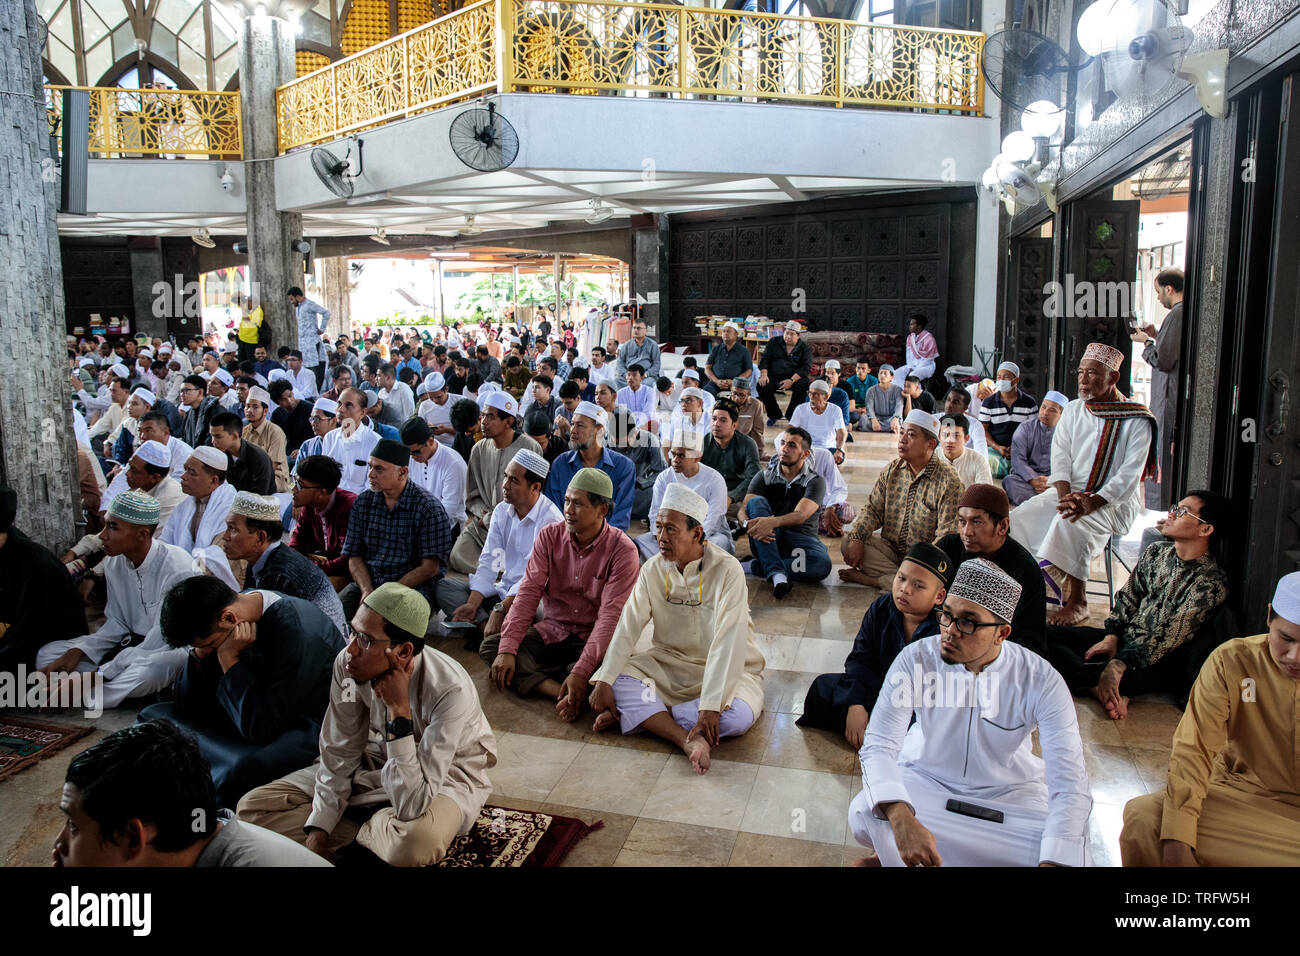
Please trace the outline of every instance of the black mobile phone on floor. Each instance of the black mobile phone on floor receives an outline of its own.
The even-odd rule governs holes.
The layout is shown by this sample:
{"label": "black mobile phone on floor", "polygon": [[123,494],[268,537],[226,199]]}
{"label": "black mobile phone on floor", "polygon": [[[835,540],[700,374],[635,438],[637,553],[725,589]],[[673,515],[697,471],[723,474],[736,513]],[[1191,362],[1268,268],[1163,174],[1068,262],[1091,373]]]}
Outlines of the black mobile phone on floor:
{"label": "black mobile phone on floor", "polygon": [[1001,811],[953,799],[949,799],[945,805],[948,811],[1000,824],[1004,822],[1004,815]]}

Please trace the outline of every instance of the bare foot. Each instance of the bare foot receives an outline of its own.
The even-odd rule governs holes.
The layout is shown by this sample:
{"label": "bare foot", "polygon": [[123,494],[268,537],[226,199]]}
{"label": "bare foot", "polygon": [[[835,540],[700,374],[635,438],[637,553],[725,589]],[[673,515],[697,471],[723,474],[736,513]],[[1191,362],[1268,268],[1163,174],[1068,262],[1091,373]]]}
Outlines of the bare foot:
{"label": "bare foot", "polygon": [[1074,626],[1088,620],[1090,613],[1087,603],[1081,604],[1067,604],[1047,617],[1047,623],[1059,626]]}
{"label": "bare foot", "polygon": [[1121,696],[1117,705],[1115,705],[1111,712],[1112,718],[1119,720],[1127,719],[1127,708],[1130,701],[1128,697]]}
{"label": "bare foot", "polygon": [[874,588],[879,588],[879,578],[871,577],[856,569],[852,568],[843,568],[838,571],[840,579],[847,582],[860,584]]}
{"label": "bare foot", "polygon": [[874,868],[880,868],[881,864],[878,856],[873,855],[860,858],[851,865],[855,867]]}
{"label": "bare foot", "polygon": [[608,711],[602,711],[596,718],[593,725],[593,731],[598,732],[604,731],[616,723],[616,718]]}
{"label": "bare foot", "polygon": [[685,742],[681,747],[692,763],[696,773],[702,775],[708,771],[710,764],[710,747],[707,741],[700,736]]}

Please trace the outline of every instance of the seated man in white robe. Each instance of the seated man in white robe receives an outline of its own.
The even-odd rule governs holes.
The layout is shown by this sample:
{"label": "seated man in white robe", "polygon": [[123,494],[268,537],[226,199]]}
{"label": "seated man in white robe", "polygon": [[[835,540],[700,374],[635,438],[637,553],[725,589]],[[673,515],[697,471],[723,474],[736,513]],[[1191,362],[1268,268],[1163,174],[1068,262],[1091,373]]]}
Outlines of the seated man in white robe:
{"label": "seated man in white robe", "polygon": [[1011,535],[1039,560],[1049,575],[1060,584],[1063,577],[1062,607],[1047,619],[1049,624],[1071,627],[1088,619],[1086,585],[1092,560],[1101,554],[1110,535],[1127,533],[1142,510],[1141,483],[1155,469],[1157,444],[1155,419],[1145,405],[1127,400],[1115,387],[1123,357],[1118,350],[1094,341],[1086,348],[1078,369],[1079,398],[1064,409],[1052,439],[1051,470],[1048,489],[1017,506],[1011,516]]}
{"label": "seated man in white robe", "polygon": [[666,453],[674,436],[684,431],[697,432],[703,435],[708,433],[711,425],[711,409],[706,408],[704,400],[709,394],[694,386],[688,386],[682,390],[669,419],[662,429],[662,447]]}
{"label": "seated man in white robe", "polygon": [[829,537],[841,537],[845,527],[853,522],[857,514],[857,508],[848,502],[848,486],[830,449],[815,447],[812,451],[811,459],[814,469],[826,482],[826,493],[819,519],[819,534]]}
{"label": "seated man in white robe", "polygon": [[[890,667],[871,715],[860,757],[864,787],[849,807],[849,823],[857,842],[875,849],[877,866],[981,866],[1084,865],[1092,804],[1073,698],[1061,677],[1043,657],[1006,640],[1022,586],[991,562],[979,557],[962,563],[938,613],[940,633],[905,646]],[[1033,755],[1032,732],[1038,731],[1043,757]]]}
{"label": "seated man in white robe", "polygon": [[127,699],[149,696],[171,685],[184,667],[187,651],[168,647],[159,629],[159,614],[163,596],[175,582],[193,575],[191,554],[152,537],[162,509],[157,499],[142,491],[128,490],[116,496],[110,504],[100,539],[106,558],[102,565],[108,590],[104,624],[94,633],[70,640],[51,641],[38,650],[35,661],[39,669],[52,677],[96,670],[103,680],[101,697],[86,704],[88,709],[117,707]]}
{"label": "seated man in white robe", "polygon": [[419,417],[405,421],[400,430],[401,440],[408,448],[411,454],[408,476],[413,482],[433,495],[443,506],[454,534],[466,521],[466,486],[468,466],[465,460],[450,447],[440,442],[427,422]]}
{"label": "seated man in white robe", "polygon": [[211,446],[197,447],[186,464],[180,484],[185,497],[176,508],[160,536],[163,542],[178,547],[194,556],[204,569],[237,591],[241,588],[245,565],[242,561],[230,562],[225,555],[222,543],[226,527],[226,519],[237,493],[235,488],[225,480],[229,461],[229,455]]}
{"label": "seated man in white robe", "polygon": [[734,541],[727,524],[726,513],[728,505],[727,488],[725,481],[717,470],[702,464],[704,433],[679,429],[664,452],[671,466],[655,478],[648,516],[650,531],[635,538],[643,562],[654,558],[659,552],[656,518],[668,488],[679,484],[697,493],[707,502],[708,513],[703,523],[707,540],[729,554],[734,554]]}
{"label": "seated man in white robe", "polygon": [[[659,510],[658,533],[659,553],[642,566],[636,584],[623,609],[601,667],[594,673],[590,705],[597,716],[593,729],[600,732],[618,722],[624,735],[644,729],[681,747],[699,775],[709,770],[712,750],[722,738],[745,733],[760,715],[763,703],[762,675],[766,662],[755,640],[744,575],[738,562],[705,539],[704,524],[713,508],[702,497],[678,482],[667,487]],[[634,651],[645,625],[653,625],[651,646],[641,654]]]}
{"label": "seated man in white robe", "polygon": [[[373,590],[363,600],[351,622],[349,643],[334,659],[328,706],[320,731],[320,755],[317,763],[250,791],[238,802],[237,817],[290,838],[327,859],[347,843],[359,862],[380,860],[392,866],[425,866],[440,862],[452,840],[471,831],[492,789],[486,771],[496,764],[496,742],[471,679],[459,662],[424,644],[431,608],[420,592],[390,581]],[[358,826],[356,813],[365,809],[373,812]]]}

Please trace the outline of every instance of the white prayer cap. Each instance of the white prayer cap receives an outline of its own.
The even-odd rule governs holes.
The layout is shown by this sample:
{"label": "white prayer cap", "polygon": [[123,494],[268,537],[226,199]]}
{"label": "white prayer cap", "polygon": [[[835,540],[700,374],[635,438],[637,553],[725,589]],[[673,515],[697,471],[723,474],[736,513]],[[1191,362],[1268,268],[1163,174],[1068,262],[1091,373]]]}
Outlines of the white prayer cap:
{"label": "white prayer cap", "polygon": [[94,360],[88,356],[84,356],[78,360],[78,367],[94,366],[96,364]]}
{"label": "white prayer cap", "polygon": [[228,341],[222,345],[222,353],[228,353],[237,351],[237,345],[233,342]]}
{"label": "white prayer cap", "polygon": [[366,396],[366,408],[374,408],[383,398],[379,392],[373,390],[365,389],[364,392]]}
{"label": "white prayer cap", "polygon": [[704,524],[708,514],[708,505],[705,499],[696,492],[679,482],[673,482],[668,485],[660,504],[660,510],[674,511],[685,515],[700,524]]}
{"label": "white prayer cap", "polygon": [[169,343],[165,342],[160,345],[158,351],[160,355],[164,352],[171,353],[173,350],[173,346]]}
{"label": "white prayer cap", "polygon": [[152,358],[154,354],[153,350],[149,347],[145,347],[138,351],[138,355],[142,357],[147,357]]}
{"label": "white prayer cap", "polygon": [[277,368],[278,369],[273,369],[267,374],[268,383],[283,379],[288,379],[289,377],[287,372],[283,369]]}
{"label": "white prayer cap", "polygon": [[793,331],[800,334],[804,331],[798,322],[791,320],[786,323],[784,329],[788,331]]}
{"label": "white prayer cap", "polygon": [[692,457],[703,457],[704,433],[693,429],[682,428],[675,433],[668,444],[668,448],[680,448],[684,450]]}
{"label": "white prayer cap", "polygon": [[700,381],[700,375],[697,369],[688,368],[683,370],[682,376],[683,380],[690,378]]}
{"label": "white prayer cap", "polygon": [[117,377],[124,378],[130,378],[131,374],[127,366],[119,362],[111,366],[110,369],[111,374]]}
{"label": "white prayer cap", "polygon": [[1300,624],[1300,572],[1292,572],[1282,577],[1278,582],[1271,604],[1272,609],[1277,615],[1294,624]]}
{"label": "white prayer cap", "polygon": [[963,562],[959,567],[952,584],[947,590],[948,596],[970,601],[986,609],[1004,622],[1009,623],[1012,619],[1022,591],[1022,585],[986,558],[976,558]]}
{"label": "white prayer cap", "polygon": [[147,464],[160,468],[168,468],[171,464],[171,456],[165,447],[157,441],[150,440],[141,443],[133,450],[133,457],[138,457]]}
{"label": "white prayer cap", "polygon": [[1017,364],[1009,361],[1003,361],[998,367],[997,371],[1009,371],[1014,377],[1019,378],[1020,376],[1020,369]]}
{"label": "white prayer cap", "polygon": [[328,398],[318,398],[314,405],[314,409],[319,412],[333,416],[337,414],[338,406],[336,401]]}
{"label": "white prayer cap", "polygon": [[729,321],[722,324],[719,331],[724,331],[729,329],[739,334],[741,330],[736,323]]}
{"label": "white prayer cap", "polygon": [[417,398],[428,393],[428,385],[424,382],[420,382],[416,388],[415,395]]}
{"label": "white prayer cap", "polygon": [[157,396],[148,388],[141,386],[135,389],[132,394],[139,398],[151,407],[155,405],[157,401]]}
{"label": "white prayer cap", "polygon": [[813,381],[809,386],[809,391],[819,391],[824,392],[829,395],[831,388],[830,384],[823,380],[819,379]]}
{"label": "white prayer cap", "polygon": [[591,420],[601,427],[606,427],[608,419],[606,412],[593,402],[587,401],[581,401],[578,405],[574,412],[574,416],[581,415]]}
{"label": "white prayer cap", "polygon": [[939,427],[935,416],[917,407],[905,417],[904,424],[912,424],[922,429],[933,437],[938,438]]}
{"label": "white prayer cap", "polygon": [[836,359],[828,359],[824,364],[824,369],[829,370],[839,370],[841,366],[840,362]]}
{"label": "white prayer cap", "polygon": [[679,401],[691,398],[703,401],[704,397],[704,390],[694,387],[688,387],[682,390]]}
{"label": "white prayer cap", "polygon": [[1068,405],[1069,399],[1063,393],[1053,390],[1047,392],[1043,400],[1053,402],[1063,408]]}
{"label": "white prayer cap", "polygon": [[541,455],[526,448],[518,450],[512,461],[518,464],[527,471],[538,475],[544,478],[549,474],[549,463]]}
{"label": "white prayer cap", "polygon": [[208,467],[224,472],[228,469],[229,459],[226,453],[212,446],[201,446],[194,449],[192,456]]}
{"label": "white prayer cap", "polygon": [[277,498],[259,495],[246,491],[239,491],[235,496],[233,503],[230,509],[230,514],[236,514],[259,521],[266,521],[279,522],[281,518],[281,511]]}
{"label": "white prayer cap", "polygon": [[482,403],[484,407],[492,407],[505,414],[517,417],[518,413],[518,405],[516,401],[509,393],[498,390],[489,391]]}
{"label": "white prayer cap", "polygon": [[249,389],[246,401],[258,401],[269,409],[272,404],[269,393],[264,389],[258,386],[254,386]]}
{"label": "white prayer cap", "polygon": [[234,383],[233,377],[225,368],[219,368],[213,373],[213,377],[228,387],[233,387]]}
{"label": "white prayer cap", "polygon": [[425,378],[424,383],[428,392],[440,391],[446,388],[445,378],[442,373],[435,371]]}

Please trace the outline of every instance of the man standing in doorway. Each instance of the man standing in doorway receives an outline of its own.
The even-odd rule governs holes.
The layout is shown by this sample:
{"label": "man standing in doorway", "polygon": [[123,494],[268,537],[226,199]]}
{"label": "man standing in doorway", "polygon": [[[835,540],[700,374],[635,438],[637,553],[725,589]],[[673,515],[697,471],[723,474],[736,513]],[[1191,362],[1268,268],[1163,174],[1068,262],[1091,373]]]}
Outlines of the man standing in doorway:
{"label": "man standing in doorway", "polygon": [[1158,481],[1145,481],[1145,504],[1150,509],[1165,510],[1170,506],[1173,481],[1173,438],[1177,419],[1179,370],[1183,331],[1184,274],[1179,268],[1161,270],[1154,280],[1158,302],[1168,311],[1158,332],[1151,324],[1129,336],[1133,341],[1143,343],[1142,358],[1152,367],[1150,407],[1157,423],[1160,447]]}

